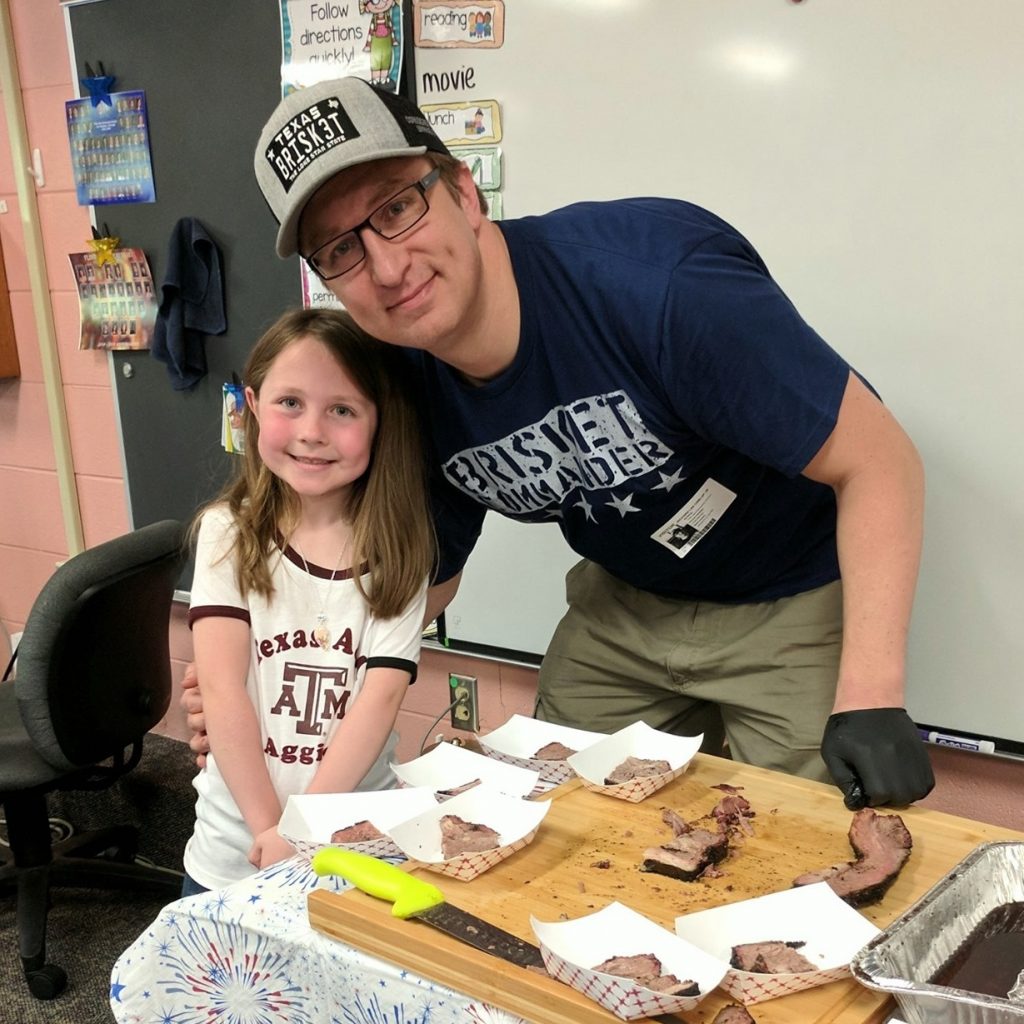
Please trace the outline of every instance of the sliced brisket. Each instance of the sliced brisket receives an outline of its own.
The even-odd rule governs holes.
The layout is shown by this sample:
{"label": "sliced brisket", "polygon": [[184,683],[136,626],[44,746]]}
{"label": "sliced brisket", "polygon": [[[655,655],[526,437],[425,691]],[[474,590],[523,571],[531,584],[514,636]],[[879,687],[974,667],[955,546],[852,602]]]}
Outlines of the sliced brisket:
{"label": "sliced brisket", "polygon": [[723,833],[715,833],[699,828],[692,828],[687,832],[677,836],[662,846],[649,848],[644,851],[644,859],[640,870],[662,874],[685,881],[691,881],[697,878],[711,865],[723,860],[728,854],[728,837]]}
{"label": "sliced brisket", "polygon": [[674,975],[662,973],[663,969],[659,958],[652,954],[640,954],[631,956],[610,958],[592,968],[594,971],[631,979],[643,987],[667,994],[693,996],[700,994],[699,986],[691,980],[681,981]]}
{"label": "sliced brisket", "polygon": [[485,825],[466,822],[458,816],[449,814],[439,819],[442,836],[442,855],[445,860],[463,854],[484,851],[497,848],[500,844],[500,836],[496,831]]}
{"label": "sliced brisket", "polygon": [[686,821],[675,811],[670,808],[662,808],[662,821],[672,829],[674,835],[678,836],[689,832],[693,827],[690,823]]}
{"label": "sliced brisket", "polygon": [[663,774],[671,771],[671,765],[667,760],[638,758],[629,755],[625,760],[614,769],[604,780],[604,785],[616,785],[625,783],[637,778]]}
{"label": "sliced brisket", "polygon": [[592,968],[596,972],[612,974],[620,977],[634,978],[641,976],[659,975],[662,969],[662,965],[659,958],[652,954],[639,954],[630,956],[618,956],[609,958]]}
{"label": "sliced brisket", "polygon": [[755,832],[749,820],[754,817],[755,813],[746,799],[735,793],[730,793],[721,799],[712,811],[712,815],[717,822],[720,830],[724,832],[738,832],[751,837]]}
{"label": "sliced brisket", "polygon": [[448,789],[442,789],[436,791],[437,796],[446,797],[454,797],[475,787],[481,784],[481,779],[475,779],[461,785]]}
{"label": "sliced brisket", "polygon": [[681,981],[673,974],[645,977],[636,979],[641,986],[667,995],[683,996],[688,997],[700,995],[700,988],[698,984],[690,979]]}
{"label": "sliced brisket", "polygon": [[745,1008],[737,1004],[731,1004],[719,1010],[711,1024],[756,1024],[755,1020]]}
{"label": "sliced brisket", "polygon": [[737,945],[733,947],[730,963],[736,969],[756,973],[772,974],[791,973],[804,973],[818,969],[797,950],[804,942],[764,941]]}
{"label": "sliced brisket", "polygon": [[794,887],[824,881],[845,901],[856,908],[879,901],[895,880],[910,854],[912,847],[912,838],[901,817],[896,814],[879,814],[869,807],[855,813],[849,832],[849,840],[857,859],[853,861],[806,873],[793,880]]}
{"label": "sliced brisket", "polygon": [[374,825],[367,820],[362,820],[332,833],[331,843],[347,844],[371,841],[384,838],[384,834],[377,829]]}
{"label": "sliced brisket", "polygon": [[538,749],[533,756],[535,759],[546,760],[564,760],[568,757],[577,752],[577,751],[557,741],[553,741]]}

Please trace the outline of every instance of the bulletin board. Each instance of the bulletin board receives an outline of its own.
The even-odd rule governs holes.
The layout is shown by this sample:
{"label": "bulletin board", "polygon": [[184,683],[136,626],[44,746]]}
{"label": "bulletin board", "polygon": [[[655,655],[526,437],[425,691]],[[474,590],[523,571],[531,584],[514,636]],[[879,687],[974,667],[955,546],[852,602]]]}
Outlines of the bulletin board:
{"label": "bulletin board", "polygon": [[189,519],[200,503],[214,496],[229,476],[234,464],[219,442],[223,383],[241,372],[251,344],[283,309],[296,302],[298,275],[273,254],[274,225],[251,171],[253,147],[266,117],[280,99],[280,29],[276,5],[242,0],[146,0],[103,0],[67,8],[75,67],[102,62],[120,89],[144,90],[148,109],[156,202],[103,207],[98,216],[126,246],[142,248],[148,256],[158,299],[167,264],[168,245],[175,223],[184,216],[198,219],[218,246],[223,258],[227,332],[204,339],[208,373],[191,392],[174,391],[166,367],[146,351],[111,354],[132,526],[137,527],[167,517]]}
{"label": "bulletin board", "polygon": [[[233,472],[233,458],[221,446],[222,385],[241,373],[251,345],[283,310],[302,303],[298,260],[281,261],[274,252],[276,225],[256,184],[251,161],[264,122],[281,98],[282,30],[278,0],[96,0],[66,6],[72,62],[80,76],[86,62],[116,77],[116,89],[144,90],[147,105],[156,202],[102,207],[98,217],[127,246],[142,248],[147,254],[159,298],[172,230],[180,217],[198,218],[220,250],[223,261],[227,332],[204,339],[208,373],[191,392],[174,391],[166,368],[146,351],[111,354],[131,522],[134,528],[168,517],[189,519],[198,506],[215,495]],[[189,566],[181,583],[186,590],[192,578]]]}

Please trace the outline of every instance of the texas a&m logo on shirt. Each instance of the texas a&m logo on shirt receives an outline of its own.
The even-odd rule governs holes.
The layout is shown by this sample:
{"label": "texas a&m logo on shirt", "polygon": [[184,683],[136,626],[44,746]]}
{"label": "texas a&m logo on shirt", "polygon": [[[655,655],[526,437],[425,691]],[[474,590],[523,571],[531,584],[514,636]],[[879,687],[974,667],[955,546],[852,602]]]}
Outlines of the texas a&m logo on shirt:
{"label": "texas a&m logo on shirt", "polygon": [[348,668],[335,668],[286,662],[283,667],[283,674],[281,694],[269,713],[294,719],[293,725],[296,733],[303,735],[321,735],[324,731],[324,723],[344,717],[346,706],[351,696],[351,691],[348,687]]}

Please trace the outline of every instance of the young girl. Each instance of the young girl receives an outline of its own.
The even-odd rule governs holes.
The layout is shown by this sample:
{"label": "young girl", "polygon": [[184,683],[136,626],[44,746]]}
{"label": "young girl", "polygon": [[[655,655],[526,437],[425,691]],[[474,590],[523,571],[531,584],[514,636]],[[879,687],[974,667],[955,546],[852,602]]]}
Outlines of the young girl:
{"label": "young girl", "polygon": [[281,317],[257,343],[246,365],[245,452],[237,479],[196,518],[197,553],[189,616],[211,750],[205,769],[197,776],[197,822],[185,852],[184,895],[228,884],[295,852],[276,830],[284,804],[290,794],[388,788],[393,782],[388,766],[397,738],[392,728],[405,691],[415,678],[433,544],[415,407],[398,370],[399,353],[360,332],[346,312],[298,309]]}

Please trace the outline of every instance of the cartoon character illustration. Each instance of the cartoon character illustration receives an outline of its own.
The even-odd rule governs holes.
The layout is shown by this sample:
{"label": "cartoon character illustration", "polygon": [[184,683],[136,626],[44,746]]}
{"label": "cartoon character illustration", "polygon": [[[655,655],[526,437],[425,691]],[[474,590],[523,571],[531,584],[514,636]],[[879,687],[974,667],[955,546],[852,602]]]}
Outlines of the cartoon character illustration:
{"label": "cartoon character illustration", "polygon": [[394,24],[395,10],[399,0],[359,0],[359,10],[361,14],[370,14],[371,18],[367,41],[363,49],[370,53],[371,84],[382,86],[388,85],[397,37]]}
{"label": "cartoon character illustration", "polygon": [[225,445],[228,451],[240,454],[244,452],[244,426],[242,414],[245,400],[240,386],[224,385],[224,401],[227,424],[229,444]]}
{"label": "cartoon character illustration", "polygon": [[484,111],[478,107],[472,119],[464,122],[465,132],[468,135],[477,135],[484,134],[487,129],[484,120]]}

